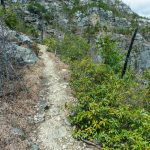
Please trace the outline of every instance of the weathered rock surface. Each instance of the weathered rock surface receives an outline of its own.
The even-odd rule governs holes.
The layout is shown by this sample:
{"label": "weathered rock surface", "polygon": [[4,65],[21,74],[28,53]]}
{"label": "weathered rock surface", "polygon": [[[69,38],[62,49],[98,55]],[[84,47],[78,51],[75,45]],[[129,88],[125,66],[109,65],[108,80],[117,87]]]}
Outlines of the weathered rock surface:
{"label": "weathered rock surface", "polygon": [[[82,29],[86,28],[90,25],[94,26],[98,23],[101,28],[105,28],[110,31],[114,29],[120,29],[122,30],[127,29],[127,30],[131,28],[131,22],[135,20],[133,20],[123,17],[125,13],[130,15],[134,15],[135,13],[124,3],[120,1],[112,0],[103,0],[103,2],[109,6],[109,7],[114,8],[120,11],[120,15],[117,16],[112,10],[109,10],[101,8],[96,6],[90,7],[85,12],[78,10],[76,10],[76,11],[72,17],[72,24],[69,20],[68,13],[67,15],[63,9],[63,5],[67,6],[69,9],[73,9],[74,1],[71,0],[67,1],[66,0],[62,1],[56,0],[57,1],[50,0],[48,1],[42,1],[41,4],[44,5],[47,10],[53,10],[53,15],[55,16],[54,21],[58,21],[57,22],[60,26],[64,26],[65,29],[70,30],[71,26],[76,28],[80,31],[82,31]],[[133,48],[131,59],[131,64],[136,70],[140,71],[150,67],[150,63],[149,62],[150,58],[149,51],[150,47],[150,43],[148,43],[140,33],[136,36],[136,41]],[[110,33],[112,34],[111,36],[117,41],[119,48],[124,49],[122,50],[127,50],[129,46],[131,37],[124,35],[114,33]],[[52,30],[51,26],[50,28],[46,28],[46,33],[49,35],[53,29],[55,35],[61,32],[57,29],[53,28]],[[80,0],[80,4],[84,6],[93,2],[92,0]],[[145,26],[148,24],[148,20],[142,21],[139,17],[139,25]],[[100,2],[97,0],[95,1],[94,2],[95,4]]]}
{"label": "weathered rock surface", "polygon": [[27,64],[32,64],[36,63],[38,59],[36,55],[31,49],[22,47],[23,46],[19,46],[15,44],[9,44],[8,48],[9,46],[9,49],[8,54],[12,56],[10,57],[14,57],[17,61],[18,63],[23,65],[24,63],[24,65]]}
{"label": "weathered rock surface", "polygon": [[[30,46],[33,42],[29,37],[23,34],[20,34],[15,31],[14,31],[7,29],[6,28],[5,35],[4,37],[1,37],[0,41],[1,47],[0,45],[1,49],[1,52],[0,50],[1,57],[3,57],[2,55],[6,54],[8,58],[8,59],[12,59],[14,58],[18,63],[19,64],[32,64],[36,63],[38,59],[36,55],[32,49],[30,49]],[[24,45],[26,44],[28,48],[23,47],[23,46],[17,44],[21,44]],[[3,39],[5,39],[5,43],[3,45]]]}
{"label": "weathered rock surface", "polygon": [[[150,67],[150,43],[145,40],[140,33],[138,33],[135,39],[135,40],[131,54],[130,63],[133,69],[137,71],[138,72],[144,71],[146,69]],[[119,48],[124,50],[127,51],[129,47],[131,41],[132,40],[123,35],[118,34],[114,34],[113,37],[117,42]]]}
{"label": "weathered rock surface", "polygon": [[[131,10],[131,8],[124,3],[120,1],[116,0],[101,0],[103,1],[95,0],[96,1],[90,0],[80,0],[79,3],[81,6],[86,7],[87,4],[95,4],[87,7],[86,11],[82,11],[77,9],[72,15],[69,19],[69,14],[64,10],[64,6],[65,7],[71,10],[74,6],[74,0],[62,0],[64,1],[56,0],[43,0],[38,2],[45,7],[50,16],[53,16],[51,21],[49,19],[50,25],[44,20],[44,25],[45,35],[51,36],[55,35],[58,38],[63,38],[63,33],[57,26],[63,27],[67,31],[71,31],[71,29],[76,28],[80,32],[89,26],[95,26],[98,24],[100,29],[108,29],[110,33],[110,31],[116,29],[116,33],[119,30],[128,30],[131,28],[131,24],[137,20],[129,18],[125,18],[125,14],[133,16],[136,14]],[[137,50],[132,54],[131,63],[134,67],[139,71],[144,69],[150,67],[149,60],[149,52],[150,44],[147,42],[148,41],[150,41],[149,35],[145,35],[147,41],[142,37],[142,35],[140,39],[138,34],[136,41],[133,48]],[[31,12],[26,8],[28,7],[23,7],[22,10],[24,13],[24,21],[30,23],[38,28],[40,32],[42,28],[40,24],[40,20],[38,15]],[[112,36],[117,41],[120,48],[124,50],[127,50],[130,43],[130,38],[125,35],[119,35],[119,39],[117,34],[112,32]],[[29,43],[33,42],[28,38],[23,35],[18,35],[13,31],[10,37],[15,40],[20,41],[24,43]],[[23,50],[28,52],[24,54],[28,56],[25,58],[23,58],[27,63],[31,62],[32,63],[36,63],[36,59],[34,55],[29,54],[29,50],[25,49]],[[138,18],[137,21],[139,25],[144,27],[149,26],[149,20],[147,19]],[[107,5],[107,7],[99,7],[98,4],[103,3]],[[28,0],[20,0],[20,3],[28,3]],[[58,22],[56,26],[51,25],[53,21],[54,22]],[[22,47],[20,51],[22,56],[23,51]],[[16,3],[16,0],[11,1]]]}

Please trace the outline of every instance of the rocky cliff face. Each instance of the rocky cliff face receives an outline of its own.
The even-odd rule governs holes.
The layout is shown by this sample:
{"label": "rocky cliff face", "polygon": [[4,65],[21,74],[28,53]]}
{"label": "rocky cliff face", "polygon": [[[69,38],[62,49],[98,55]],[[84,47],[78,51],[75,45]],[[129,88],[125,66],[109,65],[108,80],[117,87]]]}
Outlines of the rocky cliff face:
{"label": "rocky cliff face", "polygon": [[[118,0],[68,0],[49,0],[37,1],[37,3],[32,2],[29,0],[20,0],[20,2],[25,4],[22,10],[25,13],[24,18],[25,22],[31,23],[39,29],[39,31],[44,30],[44,35],[47,36],[54,34],[59,37],[65,32],[76,32],[79,34],[85,32],[87,28],[96,28],[99,30],[95,31],[95,39],[99,35],[104,31],[109,33],[117,42],[119,47],[124,50],[127,50],[129,46],[131,37],[134,30],[139,25],[139,32],[136,38],[136,41],[134,45],[131,61],[132,66],[137,70],[140,71],[150,67],[150,30],[149,32],[150,26],[149,19],[140,17],[135,13],[124,3]],[[48,20],[44,19],[41,26],[41,18],[36,12],[32,11],[36,6],[38,2],[39,4],[44,7],[50,17]],[[29,5],[33,5],[33,9],[29,9]],[[12,1],[15,2],[15,0]]]}

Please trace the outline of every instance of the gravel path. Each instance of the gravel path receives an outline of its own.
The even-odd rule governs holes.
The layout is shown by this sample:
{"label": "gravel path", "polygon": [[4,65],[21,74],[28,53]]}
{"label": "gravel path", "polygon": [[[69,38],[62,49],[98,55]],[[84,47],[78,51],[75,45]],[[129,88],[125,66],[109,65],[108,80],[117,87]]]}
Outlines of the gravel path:
{"label": "gravel path", "polygon": [[43,60],[45,67],[43,74],[43,75],[45,79],[44,87],[47,87],[42,90],[46,90],[46,94],[45,96],[48,103],[50,107],[45,113],[45,121],[40,124],[38,130],[38,141],[41,150],[94,150],[94,148],[89,148],[83,143],[75,140],[72,136],[72,129],[68,121],[67,120],[67,111],[65,108],[65,104],[73,101],[73,97],[67,92],[69,87],[67,81],[62,80],[63,76],[59,76],[61,71],[63,71],[66,69],[61,69],[60,72],[55,68],[57,64],[52,57],[46,50],[47,46],[39,45],[40,48],[42,52],[43,53],[41,57]]}

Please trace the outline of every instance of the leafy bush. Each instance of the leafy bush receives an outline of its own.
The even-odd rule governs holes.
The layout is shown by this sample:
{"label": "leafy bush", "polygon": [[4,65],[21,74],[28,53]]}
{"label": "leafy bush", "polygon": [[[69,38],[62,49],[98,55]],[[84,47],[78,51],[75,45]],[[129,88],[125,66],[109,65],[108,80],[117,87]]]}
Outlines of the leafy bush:
{"label": "leafy bush", "polygon": [[122,64],[121,64],[123,57],[123,55],[122,55],[120,50],[116,49],[116,47],[117,47],[115,42],[111,40],[112,39],[108,36],[104,36],[102,39],[101,37],[97,43],[98,49],[99,47],[99,52],[102,57],[104,61],[104,64],[106,64],[110,66],[115,72],[117,72],[121,71]]}
{"label": "leafy bush", "polygon": [[57,51],[58,42],[59,41],[57,41],[53,38],[45,38],[43,42],[44,44],[48,46],[48,51],[51,52],[55,52],[56,49]]}
{"label": "leafy bush", "polygon": [[38,38],[37,37],[39,36],[38,31],[32,24],[26,23],[22,20],[18,20],[20,21],[16,24],[14,29],[19,32],[21,32],[30,36]]}
{"label": "leafy bush", "polygon": [[117,28],[119,27],[115,28],[114,27],[113,32],[114,32],[118,34],[122,34],[125,35],[130,36],[133,31],[134,28]]}
{"label": "leafy bush", "polygon": [[[95,141],[102,146],[103,149],[133,149],[137,150],[142,149],[150,149],[149,138],[150,140],[150,115],[148,110],[149,108],[149,88],[142,88],[140,84],[136,80],[135,75],[130,71],[128,71],[124,79],[120,79],[120,69],[122,65],[122,56],[119,50],[116,49],[115,44],[109,37],[105,37],[100,39],[97,44],[97,50],[101,55],[103,57],[104,63],[98,63],[94,64],[88,55],[89,50],[89,46],[86,41],[82,38],[78,36],[66,36],[59,46],[55,46],[59,43],[53,39],[44,41],[53,49],[57,48],[60,52],[62,58],[69,60],[72,72],[71,79],[71,87],[73,88],[75,97],[77,97],[78,101],[76,104],[71,107],[71,112],[69,118],[72,125],[76,127],[73,134],[75,138],[79,139],[84,139],[89,140],[94,142]],[[148,77],[148,73],[144,76]]]}
{"label": "leafy bush", "polygon": [[70,116],[70,120],[72,124],[76,126],[74,133],[74,137],[80,139],[85,139],[93,141],[97,141],[104,149],[149,149],[150,147],[149,143],[150,135],[150,115],[144,108],[142,104],[144,99],[144,94],[147,91],[140,91],[140,85],[134,81],[131,77],[127,77],[123,80],[118,77],[107,65],[101,64],[93,64],[88,58],[79,62],[74,63],[72,67],[72,77],[71,84],[75,92],[74,94],[78,99],[77,105],[72,108],[72,112]]}
{"label": "leafy bush", "polygon": [[15,29],[16,26],[19,22],[17,16],[17,15],[13,10],[9,8],[5,9],[2,7],[0,7],[0,17],[4,19],[3,20],[8,27],[12,29]]}
{"label": "leafy bush", "polygon": [[18,15],[17,14],[17,13],[12,10],[14,9],[8,8],[4,10],[1,7],[0,9],[0,16],[4,18],[5,20],[5,24],[10,28],[19,32],[21,32],[34,37],[38,37],[38,32],[36,28],[31,24],[25,23],[23,19]]}
{"label": "leafy bush", "polygon": [[40,15],[43,13],[46,13],[46,10],[44,6],[37,2],[31,2],[28,6],[28,11],[30,11],[32,13]]}
{"label": "leafy bush", "polygon": [[76,60],[80,60],[86,56],[89,50],[89,46],[86,40],[79,36],[74,36],[76,35],[72,36],[71,35],[69,36],[65,36],[64,40],[61,42],[60,47],[60,53],[64,59],[72,61]]}
{"label": "leafy bush", "polygon": [[11,29],[15,29],[17,24],[19,24],[18,17],[17,19],[17,14],[14,12],[9,13],[9,11],[5,21],[7,26],[11,28]]}
{"label": "leafy bush", "polygon": [[147,83],[148,84],[146,90],[148,91],[146,92],[145,93],[144,105],[145,107],[150,113],[150,68],[145,71],[143,77],[144,75],[144,79]]}
{"label": "leafy bush", "polygon": [[58,41],[53,38],[45,39],[44,42],[47,46],[48,44],[49,49],[47,50],[52,51],[58,50],[58,53],[62,55],[61,56],[64,60],[69,61],[80,60],[86,56],[89,50],[89,46],[86,40],[79,36],[75,36],[74,34],[74,36],[70,35],[68,36],[66,35],[62,41]]}
{"label": "leafy bush", "polygon": [[54,16],[47,10],[46,9],[44,6],[37,2],[30,2],[27,7],[28,11],[30,12],[38,15],[44,19],[48,22],[54,18]]}

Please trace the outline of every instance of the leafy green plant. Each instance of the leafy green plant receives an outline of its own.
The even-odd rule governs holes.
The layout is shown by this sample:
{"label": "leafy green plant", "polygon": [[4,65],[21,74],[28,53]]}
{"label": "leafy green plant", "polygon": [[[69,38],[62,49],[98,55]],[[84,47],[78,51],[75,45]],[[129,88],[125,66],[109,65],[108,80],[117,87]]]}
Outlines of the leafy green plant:
{"label": "leafy green plant", "polygon": [[[60,56],[70,64],[71,72],[71,79],[70,81],[74,96],[78,99],[78,102],[70,108],[70,115],[69,117],[71,124],[76,127],[73,133],[74,138],[88,140],[93,142],[96,141],[104,150],[111,149],[133,149],[137,150],[142,149],[150,149],[149,138],[150,140],[150,115],[148,110],[149,106],[149,88],[142,88],[140,83],[137,82],[134,74],[129,70],[126,75],[124,79],[120,79],[120,69],[122,66],[122,55],[120,51],[116,49],[115,43],[107,36],[100,39],[97,43],[97,52],[101,55],[103,59],[103,63],[95,63],[90,59],[88,54],[89,50],[89,46],[86,40],[78,36],[65,36],[64,40],[60,41],[58,47],[58,41],[53,39],[46,39],[45,42],[53,51],[56,47],[59,51]],[[148,73],[144,76],[149,77]]]}
{"label": "leafy green plant", "polygon": [[146,70],[145,71],[143,75],[144,80],[147,84],[145,91],[146,91],[145,94],[144,101],[143,105],[144,103],[145,109],[147,109],[150,113],[150,68]]}
{"label": "leafy green plant", "polygon": [[[140,85],[133,80],[132,77],[128,77],[123,80],[119,78],[114,72],[108,65],[100,64],[93,64],[89,59],[85,59],[80,62],[74,63],[72,67],[72,77],[71,84],[74,90],[74,95],[78,98],[78,102],[76,106],[72,108],[72,112],[70,116],[70,120],[72,124],[76,126],[74,133],[74,137],[80,139],[85,139],[93,141],[97,141],[104,149],[149,149],[150,147],[148,139],[150,138],[150,125],[149,127],[150,120],[150,116],[148,112],[144,108],[141,102],[144,100],[144,94],[140,93],[138,89]],[[139,98],[139,92],[141,96]]]}
{"label": "leafy green plant", "polygon": [[19,16],[21,15],[17,15],[17,13],[13,11],[13,8],[8,8],[4,10],[5,9],[0,8],[1,14],[0,12],[0,16],[4,18],[5,24],[10,28],[19,32],[21,32],[34,37],[38,37],[38,32],[36,28],[31,24],[24,22],[24,20]]}
{"label": "leafy green plant", "polygon": [[27,7],[30,12],[33,13],[40,15],[43,13],[46,13],[46,10],[44,6],[37,2],[31,2],[27,5],[29,6]]}
{"label": "leafy green plant", "polygon": [[51,52],[55,52],[57,49],[58,43],[57,45],[58,41],[53,38],[45,38],[43,42],[44,44],[48,46],[48,51]]}
{"label": "leafy green plant", "polygon": [[9,11],[5,21],[6,22],[6,26],[7,24],[11,29],[15,29],[16,26],[19,22],[17,16],[18,15],[14,12],[9,13]]}
{"label": "leafy green plant", "polygon": [[83,58],[87,55],[89,50],[89,46],[86,40],[83,38],[79,36],[71,35],[65,35],[64,39],[62,41],[58,41],[53,38],[46,38],[44,41],[45,44],[48,45],[49,49],[49,51],[53,51],[58,50],[58,52],[64,60],[69,61],[81,60]]}
{"label": "leafy green plant", "polygon": [[74,36],[76,35],[71,36],[71,35],[69,36],[65,36],[64,40],[61,42],[60,51],[61,54],[64,59],[69,59],[71,61],[77,60],[81,60],[82,58],[86,56],[89,50],[89,46],[86,40],[79,36]]}
{"label": "leafy green plant", "polygon": [[53,13],[51,13],[47,10],[46,9],[44,6],[37,2],[30,2],[27,7],[28,11],[30,12],[38,15],[44,19],[48,22],[50,22],[50,20],[51,20],[55,17],[51,14]]}
{"label": "leafy green plant", "polygon": [[111,38],[110,37],[106,35],[106,36],[103,37],[99,39],[98,43],[97,41],[97,46],[99,50],[98,50],[104,61],[104,64],[106,64],[110,66],[110,67],[114,69],[115,72],[120,72],[121,70],[122,64],[121,64],[123,57],[123,55],[122,55],[120,50],[115,47],[117,47],[115,42],[111,40]]}

